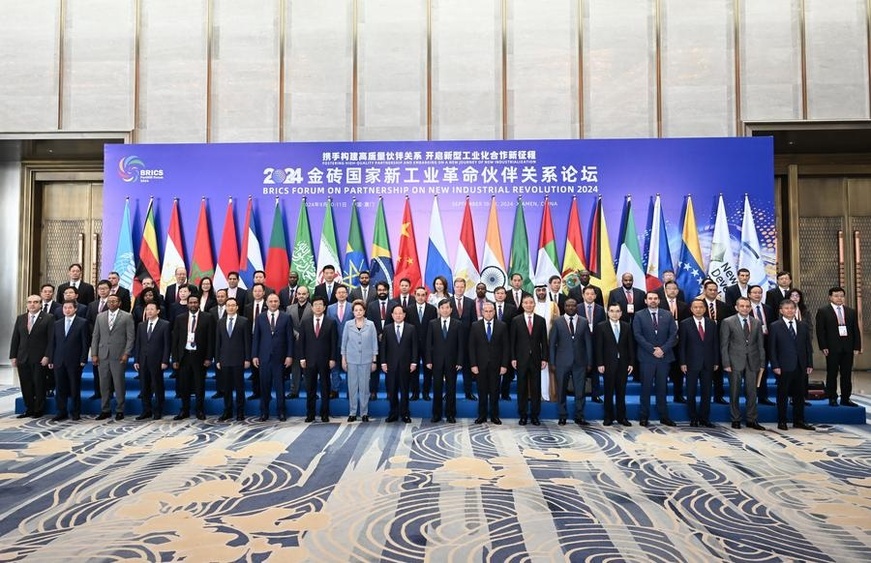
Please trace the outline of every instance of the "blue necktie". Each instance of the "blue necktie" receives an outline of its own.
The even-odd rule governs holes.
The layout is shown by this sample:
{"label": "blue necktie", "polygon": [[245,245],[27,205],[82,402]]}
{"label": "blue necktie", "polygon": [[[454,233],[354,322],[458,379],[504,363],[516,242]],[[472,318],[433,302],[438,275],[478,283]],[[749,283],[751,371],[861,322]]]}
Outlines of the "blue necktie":
{"label": "blue necktie", "polygon": [[491,324],[488,320],[487,324],[486,329],[487,338],[488,342],[491,341],[492,333],[492,329]]}

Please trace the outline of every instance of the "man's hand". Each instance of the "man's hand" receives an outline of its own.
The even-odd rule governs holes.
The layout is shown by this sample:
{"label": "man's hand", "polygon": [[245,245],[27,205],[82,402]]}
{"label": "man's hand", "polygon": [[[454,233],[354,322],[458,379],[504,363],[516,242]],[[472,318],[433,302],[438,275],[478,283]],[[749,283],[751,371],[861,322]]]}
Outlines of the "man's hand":
{"label": "man's hand", "polygon": [[258,368],[260,367],[260,363],[259,358],[256,357],[252,359],[252,361],[253,365]]}
{"label": "man's hand", "polygon": [[99,360],[98,356],[94,355],[96,356],[92,356],[92,363],[94,366],[98,366],[99,364]]}
{"label": "man's hand", "polygon": [[246,360],[243,365],[244,367],[244,369],[246,369],[250,368],[251,364],[251,362]]}
{"label": "man's hand", "polygon": [[293,357],[286,357],[284,361],[284,367],[287,368],[291,367],[293,359],[291,358]]}
{"label": "man's hand", "polygon": [[681,365],[680,368],[682,372],[682,373],[686,374],[688,370],[688,366],[686,365]]}
{"label": "man's hand", "polygon": [[381,366],[381,370],[385,373],[387,373],[387,367],[388,367],[386,363],[382,363]]}
{"label": "man's hand", "polygon": [[476,375],[479,374],[479,370],[477,366],[471,366],[471,372]]}
{"label": "man's hand", "polygon": [[137,371],[137,373],[140,369],[140,365],[138,362],[134,362],[133,366],[135,371]]}

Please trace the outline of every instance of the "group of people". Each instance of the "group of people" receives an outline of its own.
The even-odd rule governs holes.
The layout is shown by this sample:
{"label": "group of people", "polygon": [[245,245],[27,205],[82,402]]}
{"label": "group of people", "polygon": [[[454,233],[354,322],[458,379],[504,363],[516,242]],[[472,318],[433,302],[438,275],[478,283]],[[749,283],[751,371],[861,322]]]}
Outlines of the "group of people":
{"label": "group of people", "polygon": [[[17,367],[26,410],[20,417],[44,415],[46,397],[56,396],[56,421],[81,418],[82,371],[90,357],[96,381],[93,398],[101,400],[100,420],[112,417],[122,420],[125,412],[125,372],[131,359],[140,379],[142,408],[136,419],[159,419],[164,415],[166,371],[172,368],[182,406],[174,419],[205,418],[205,377],[213,362],[224,408],[219,420],[244,419],[246,374],[250,369],[253,392],[247,399],[260,401],[260,421],[269,420],[273,396],[279,421],[287,418],[286,398],[297,398],[305,385],[307,422],[330,420],[330,400],[337,398],[342,375],[346,378],[351,421],[369,421],[368,402],[377,397],[383,379],[389,404],[388,422],[411,422],[409,401],[432,401],[431,422],[456,422],[458,373],[462,372],[465,398],[478,401],[477,423],[501,424],[500,399],[509,401],[511,382],[516,378],[518,423],[540,425],[541,400],[557,401],[559,425],[569,421],[568,396],[573,396],[573,422],[584,427],[586,394],[604,403],[604,425],[631,425],[626,414],[626,387],[629,376],[641,381],[639,424],[648,427],[653,394],[660,424],[675,426],[668,409],[667,382],[671,378],[674,403],[686,403],[691,426],[710,426],[711,401],[731,405],[732,427],[764,428],[757,422],[757,403],[769,404],[766,376],[768,364],[777,379],[778,428],[786,429],[789,400],[795,428],[814,429],[803,420],[807,379],[812,370],[811,320],[800,291],[792,286],[790,273],[778,272],[777,286],[767,291],[749,283],[750,271],[740,269],[737,283],[720,293],[717,282],[705,280],[702,294],[688,302],[669,271],[656,291],[636,288],[631,273],[621,275],[621,285],[604,296],[585,270],[578,272],[579,284],[566,290],[559,275],[526,293],[522,274],[512,273],[509,287],[489,288],[478,282],[473,297],[466,296],[466,281],[435,278],[432,292],[401,278],[395,297],[386,281],[371,285],[368,272],[359,273],[360,286],[343,286],[333,265],[322,268],[322,282],[311,289],[299,284],[297,272],[290,272],[287,285],[277,291],[264,285],[265,272],[257,271],[251,289],[239,288],[239,273],[229,272],[226,288],[214,288],[209,277],[192,286],[183,267],[176,269],[176,280],[161,294],[150,277],[141,280],[143,290],[133,299],[115,271],[94,287],[83,280],[81,264],[69,267],[69,280],[55,288],[47,283],[26,301],[27,311],[17,318],[9,351],[13,366]],[[856,310],[845,306],[843,288],[829,290],[829,303],[816,313],[816,337],[827,363],[826,393],[831,406],[843,405],[856,406],[850,399],[853,355],[862,349]],[[742,393],[746,401],[743,417],[738,403]]]}

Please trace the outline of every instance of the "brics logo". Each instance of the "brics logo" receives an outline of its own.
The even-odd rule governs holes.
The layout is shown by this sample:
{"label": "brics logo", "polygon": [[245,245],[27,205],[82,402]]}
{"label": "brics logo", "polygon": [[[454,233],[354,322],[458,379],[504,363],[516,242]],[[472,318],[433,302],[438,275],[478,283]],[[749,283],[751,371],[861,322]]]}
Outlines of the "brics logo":
{"label": "brics logo", "polygon": [[145,183],[154,180],[162,180],[164,176],[164,169],[152,169],[146,168],[143,160],[137,156],[133,155],[119,159],[118,170],[118,175],[123,181],[128,183],[135,182]]}

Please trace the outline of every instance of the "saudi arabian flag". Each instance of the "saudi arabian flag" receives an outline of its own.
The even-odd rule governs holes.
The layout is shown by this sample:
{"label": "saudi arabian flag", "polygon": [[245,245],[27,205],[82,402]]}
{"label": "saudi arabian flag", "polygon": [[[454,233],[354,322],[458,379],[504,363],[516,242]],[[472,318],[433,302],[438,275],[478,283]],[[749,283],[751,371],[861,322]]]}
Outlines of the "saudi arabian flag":
{"label": "saudi arabian flag", "polygon": [[316,268],[308,216],[306,201],[304,197],[300,209],[294,242],[290,269],[297,272],[299,276],[299,285],[303,285],[309,288],[312,294],[316,281]]}
{"label": "saudi arabian flag", "polygon": [[513,234],[508,273],[509,279],[514,273],[518,273],[522,275],[524,279],[523,290],[531,293],[533,289],[533,284],[531,278],[531,265],[529,255],[528,237],[522,204],[522,200],[518,198],[513,229]]}

